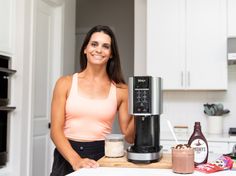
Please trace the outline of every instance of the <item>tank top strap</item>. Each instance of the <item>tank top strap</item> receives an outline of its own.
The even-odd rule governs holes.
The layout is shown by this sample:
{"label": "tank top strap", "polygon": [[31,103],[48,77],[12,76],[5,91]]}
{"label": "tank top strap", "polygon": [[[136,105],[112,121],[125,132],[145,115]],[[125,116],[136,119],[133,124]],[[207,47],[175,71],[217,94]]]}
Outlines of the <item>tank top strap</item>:
{"label": "tank top strap", "polygon": [[111,82],[110,92],[109,93],[109,97],[112,97],[116,99],[116,84],[113,82]]}
{"label": "tank top strap", "polygon": [[72,80],[71,84],[70,93],[68,93],[73,95],[77,92],[78,88],[78,73],[74,73],[72,76]]}

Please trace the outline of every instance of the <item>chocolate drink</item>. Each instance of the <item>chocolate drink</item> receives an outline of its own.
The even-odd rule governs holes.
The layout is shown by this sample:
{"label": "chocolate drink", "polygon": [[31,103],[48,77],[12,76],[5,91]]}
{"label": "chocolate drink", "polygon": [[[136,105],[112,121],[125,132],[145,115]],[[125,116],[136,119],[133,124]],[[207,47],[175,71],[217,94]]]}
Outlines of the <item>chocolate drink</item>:
{"label": "chocolate drink", "polygon": [[194,171],[194,152],[193,148],[192,148],[187,144],[180,144],[175,147],[172,148],[172,168],[173,172],[178,173],[186,174],[189,173],[193,173]]}

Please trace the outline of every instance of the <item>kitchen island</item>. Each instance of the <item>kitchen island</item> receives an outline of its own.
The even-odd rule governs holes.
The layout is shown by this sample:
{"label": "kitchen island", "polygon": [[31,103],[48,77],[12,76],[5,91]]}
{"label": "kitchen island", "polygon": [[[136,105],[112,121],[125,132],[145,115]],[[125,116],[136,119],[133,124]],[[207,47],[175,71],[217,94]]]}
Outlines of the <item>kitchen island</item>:
{"label": "kitchen island", "polygon": [[[109,158],[105,157],[101,158],[98,162],[100,166],[101,167],[95,168],[84,168],[74,172],[68,175],[69,176],[147,176],[167,176],[185,175],[186,174],[178,174],[174,173],[173,173],[172,169],[171,155],[166,153],[164,153],[162,159],[158,162],[153,163],[149,164],[135,164],[127,161],[126,157],[116,158]],[[232,169],[234,170],[229,170],[216,172],[211,174],[207,174],[207,175],[220,176],[224,175],[231,176],[235,176],[236,174],[236,170]],[[206,174],[196,171],[195,170],[193,174],[187,174],[186,175],[190,176],[201,176],[206,175]],[[213,160],[219,156],[214,156],[210,158]]]}
{"label": "kitchen island", "polygon": [[[177,174],[172,172],[172,169],[164,169],[144,168],[132,168],[106,167],[100,167],[96,168],[83,168],[68,175],[66,176],[175,176],[179,175],[196,176],[205,176],[207,175],[203,173],[196,171],[195,170],[193,174]],[[207,174],[208,175],[211,176],[234,176],[236,175],[236,171],[226,170],[227,171],[222,171],[213,173],[211,174]]]}

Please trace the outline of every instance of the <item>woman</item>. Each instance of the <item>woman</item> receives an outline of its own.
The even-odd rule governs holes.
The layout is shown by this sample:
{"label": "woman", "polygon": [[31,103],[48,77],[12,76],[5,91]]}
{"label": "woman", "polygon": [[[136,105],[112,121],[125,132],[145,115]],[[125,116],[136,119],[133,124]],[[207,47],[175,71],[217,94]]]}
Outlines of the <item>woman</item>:
{"label": "woman", "polygon": [[121,131],[125,136],[127,142],[132,143],[134,138],[134,124],[133,119],[128,113],[128,89],[122,75],[119,56],[116,39],[110,27],[98,25],[91,29],[86,36],[80,52],[80,60],[81,72],[68,76],[63,76],[58,80],[54,89],[53,97],[51,107],[51,137],[56,147],[54,154],[54,161],[51,176],[59,176],[68,174],[83,167],[89,168],[98,166],[97,160],[104,156],[104,140],[106,135],[112,132],[112,125],[117,111]]}

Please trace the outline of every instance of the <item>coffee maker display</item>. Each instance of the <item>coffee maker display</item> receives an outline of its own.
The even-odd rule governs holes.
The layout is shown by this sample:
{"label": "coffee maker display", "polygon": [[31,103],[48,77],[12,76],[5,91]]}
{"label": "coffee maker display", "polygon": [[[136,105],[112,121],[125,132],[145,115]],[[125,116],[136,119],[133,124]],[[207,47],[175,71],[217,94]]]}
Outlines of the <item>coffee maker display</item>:
{"label": "coffee maker display", "polygon": [[162,108],[163,110],[162,103],[163,98],[162,91],[162,79],[158,77],[144,76],[135,76],[129,78],[129,113],[134,116],[135,130],[135,139],[134,144],[127,149],[127,157],[128,161],[135,163],[149,163],[156,162],[160,160],[162,156],[162,146],[160,146],[160,116],[162,113]]}

